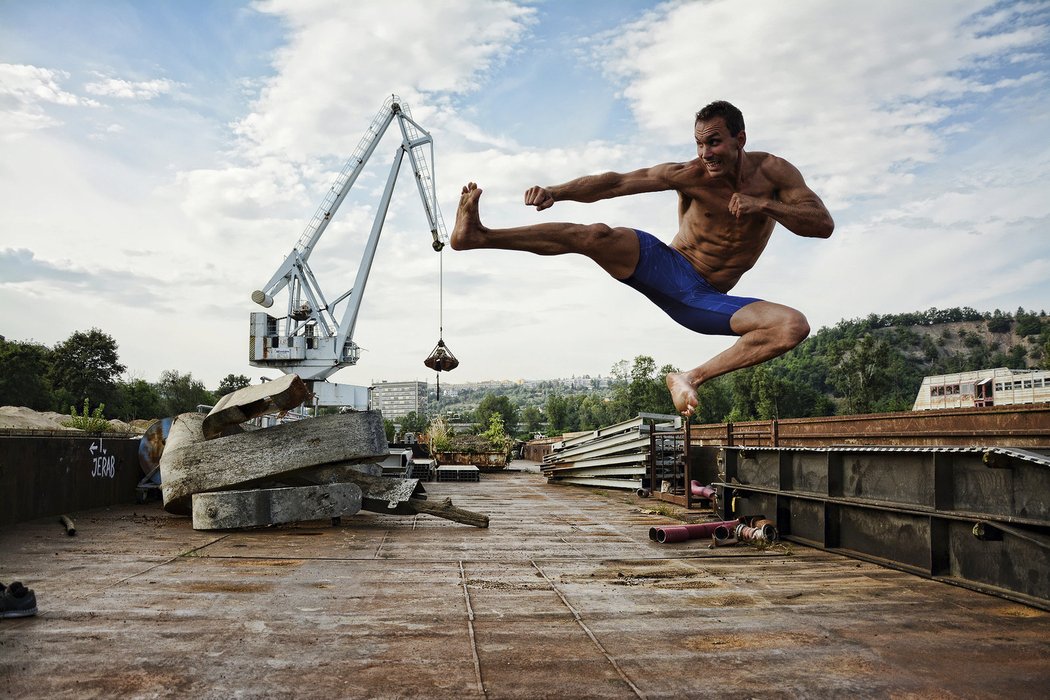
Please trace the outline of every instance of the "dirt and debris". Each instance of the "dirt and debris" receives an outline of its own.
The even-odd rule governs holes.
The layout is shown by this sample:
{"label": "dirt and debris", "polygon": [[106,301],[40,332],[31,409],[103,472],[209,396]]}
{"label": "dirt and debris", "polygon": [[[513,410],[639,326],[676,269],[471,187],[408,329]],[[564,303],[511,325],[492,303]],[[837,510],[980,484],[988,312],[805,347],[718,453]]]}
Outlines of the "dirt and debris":
{"label": "dirt and debris", "polygon": [[[84,432],[78,429],[70,427],[62,424],[72,419],[70,415],[51,411],[41,412],[23,406],[2,406],[0,410],[0,429],[13,430],[26,430],[59,431],[73,433]],[[154,421],[153,419],[145,420],[135,420],[129,423],[113,418],[109,423],[109,431],[116,434],[133,435],[141,435]]]}

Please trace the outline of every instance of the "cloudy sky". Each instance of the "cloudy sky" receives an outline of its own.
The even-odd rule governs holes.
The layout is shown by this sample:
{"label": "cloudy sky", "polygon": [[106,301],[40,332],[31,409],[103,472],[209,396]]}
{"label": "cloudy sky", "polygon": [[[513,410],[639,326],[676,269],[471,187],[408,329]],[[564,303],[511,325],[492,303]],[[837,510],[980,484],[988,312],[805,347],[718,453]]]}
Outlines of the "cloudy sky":
{"label": "cloudy sky", "polygon": [[[449,229],[463,182],[481,183],[483,221],[492,227],[564,220],[642,227],[669,242],[676,229],[676,196],[660,193],[590,204],[560,203],[539,214],[520,202],[528,185],[560,183],[578,175],[694,158],[693,113],[712,99],[730,99],[746,114],[749,149],[776,153],[794,163],[831,210],[838,226],[831,240],[800,239],[779,226],[762,260],[733,291],[795,306],[818,328],[851,318],[959,305],[984,311],[1050,308],[1050,55],[1050,3],[942,0],[847,3],[830,0],[591,1],[307,0],[153,2],[0,0],[0,336],[51,344],[96,326],[114,337],[130,377],[155,381],[166,368],[191,373],[212,389],[228,373],[277,376],[247,363],[250,293],[268,280],[295,242],[378,108],[396,92],[434,137],[439,200]],[[439,260],[444,270],[444,339],[462,363],[444,382],[608,374],[614,362],[643,354],[686,369],[727,346],[733,339],[700,337],[677,326],[642,297],[578,256],[551,258],[503,251],[434,253],[415,186],[403,172],[372,270],[355,334],[362,360],[332,379],[349,384],[435,378],[421,363],[439,338]],[[386,138],[309,261],[330,301],[352,286],[361,252],[397,140]]]}

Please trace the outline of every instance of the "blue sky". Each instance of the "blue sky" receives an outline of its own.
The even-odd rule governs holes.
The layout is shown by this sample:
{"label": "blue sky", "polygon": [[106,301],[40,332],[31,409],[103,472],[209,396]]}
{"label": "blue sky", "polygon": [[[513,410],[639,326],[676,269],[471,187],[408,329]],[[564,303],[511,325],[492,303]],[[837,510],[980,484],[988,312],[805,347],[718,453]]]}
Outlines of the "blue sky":
{"label": "blue sky", "polygon": [[[226,374],[266,375],[246,362],[250,295],[283,260],[384,98],[397,92],[435,137],[439,200],[450,227],[460,186],[470,179],[483,185],[482,220],[495,227],[564,220],[633,226],[670,240],[677,226],[674,194],[660,193],[591,204],[559,203],[541,214],[521,205],[521,194],[531,184],[555,184],[579,175],[693,158],[692,112],[713,99],[730,99],[744,110],[750,150],[774,152],[797,165],[837,219],[830,241],[802,240],[779,227],[762,259],[734,291],[799,307],[815,328],[862,316],[953,306],[982,310],[1050,307],[1048,34],[1050,3],[950,0],[843,3],[830,1],[548,2],[270,0],[266,2],[0,2],[0,335],[50,344],[95,326],[115,337],[130,376],[155,381],[166,368],[190,373],[212,387]],[[676,326],[651,304],[582,258],[445,251],[445,339],[462,363],[446,382],[607,374],[615,362],[644,354],[682,368],[693,367],[732,341],[698,336]],[[437,339],[437,255],[430,250],[424,217],[411,182],[402,177],[367,290],[354,339],[365,349],[359,364],[336,375],[335,381],[360,384],[381,380],[434,379],[421,363]],[[329,299],[350,287],[395,142],[387,139],[310,260]]]}

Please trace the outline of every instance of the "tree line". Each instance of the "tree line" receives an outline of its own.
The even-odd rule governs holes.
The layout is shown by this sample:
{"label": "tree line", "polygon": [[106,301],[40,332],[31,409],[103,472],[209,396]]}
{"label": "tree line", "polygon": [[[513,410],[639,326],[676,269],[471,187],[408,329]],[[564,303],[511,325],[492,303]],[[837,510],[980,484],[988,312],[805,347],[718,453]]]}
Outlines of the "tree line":
{"label": "tree line", "polygon": [[[1045,311],[979,312],[967,307],[850,319],[820,330],[787,354],[763,364],[740,370],[706,383],[698,389],[699,406],[694,421],[708,423],[811,417],[910,410],[924,376],[1000,367],[1015,369],[1050,368],[1050,322]],[[668,366],[657,367],[652,357],[639,356],[630,364],[623,360],[613,368],[610,389],[564,389],[553,383],[530,395],[520,386],[489,390],[473,410],[463,413],[463,418],[483,427],[492,411],[501,412],[505,426],[516,426],[518,437],[589,430],[629,419],[641,412],[674,414],[674,409],[664,383],[664,374],[678,369]],[[424,430],[427,419],[422,416],[414,418],[416,432]]]}
{"label": "tree line", "polygon": [[[743,369],[705,383],[698,389],[699,405],[695,422],[707,423],[909,410],[924,376],[999,367],[1018,369],[1050,366],[1050,322],[1045,311],[978,312],[968,307],[843,320],[834,326],[821,329],[789,353],[758,366]],[[228,374],[213,391],[189,374],[167,369],[155,383],[126,377],[115,339],[97,328],[76,332],[52,348],[35,342],[0,340],[0,404],[66,413],[89,400],[92,407],[102,404],[107,418],[157,418],[194,410],[199,404],[212,405],[221,396],[251,383],[245,375]],[[515,437],[589,430],[627,420],[641,413],[675,414],[663,377],[677,368],[644,355],[615,364],[609,381],[585,380],[567,387],[553,381],[539,383],[536,389],[514,385],[488,390],[473,403],[450,406],[431,401],[434,412],[453,413],[484,431],[495,414]],[[403,432],[423,433],[433,415],[410,415],[397,421]]]}
{"label": "tree line", "polygon": [[190,373],[183,374],[176,370],[164,370],[156,383],[125,376],[126,366],[120,362],[117,342],[99,328],[77,331],[53,347],[30,341],[10,341],[0,335],[0,405],[23,406],[34,410],[67,413],[80,410],[86,400],[93,408],[102,405],[104,417],[125,420],[159,418],[195,410],[198,405],[212,405],[220,396],[250,384],[249,378],[243,375],[228,374],[215,390],[210,390]]}

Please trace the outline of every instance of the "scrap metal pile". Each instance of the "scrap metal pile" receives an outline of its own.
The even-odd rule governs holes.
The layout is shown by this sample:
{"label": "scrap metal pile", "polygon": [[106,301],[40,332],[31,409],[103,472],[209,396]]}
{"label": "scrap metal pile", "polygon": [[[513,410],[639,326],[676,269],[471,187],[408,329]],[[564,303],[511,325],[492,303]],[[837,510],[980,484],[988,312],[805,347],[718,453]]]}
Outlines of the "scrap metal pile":
{"label": "scrap metal pile", "polygon": [[171,513],[192,515],[194,529],[205,530],[256,527],[320,519],[337,519],[364,510],[384,514],[409,514],[424,513],[480,527],[487,527],[489,517],[454,507],[449,499],[441,503],[429,502],[420,480],[384,477],[378,463],[389,454],[380,413],[370,410],[288,422],[258,430],[245,430],[241,424],[265,413],[295,408],[310,394],[304,382],[295,374],[225,395],[207,416],[195,413],[181,414],[172,422],[159,461],[164,509]]}

